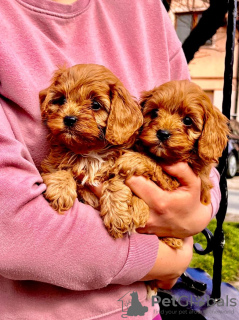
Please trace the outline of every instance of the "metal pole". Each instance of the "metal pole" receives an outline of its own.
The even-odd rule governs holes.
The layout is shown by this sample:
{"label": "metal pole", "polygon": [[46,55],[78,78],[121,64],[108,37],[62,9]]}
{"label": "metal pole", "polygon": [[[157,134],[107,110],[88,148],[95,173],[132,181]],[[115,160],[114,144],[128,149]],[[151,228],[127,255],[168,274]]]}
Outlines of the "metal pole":
{"label": "metal pole", "polygon": [[[213,252],[214,256],[213,277],[213,287],[211,297],[216,300],[221,298],[221,281],[222,261],[222,257],[225,240],[224,241],[223,224],[227,210],[228,199],[227,182],[226,177],[226,173],[228,150],[226,148],[220,160],[218,169],[221,175],[220,186],[222,196],[219,210],[216,217],[217,219],[217,227],[215,231],[214,238],[214,248]],[[224,79],[223,98],[222,111],[225,116],[230,120],[231,96],[232,90],[233,68],[234,53],[235,39],[236,21],[237,9],[237,0],[228,0],[228,15],[227,36],[226,49],[225,66]]]}
{"label": "metal pole", "polygon": [[[237,116],[238,104],[238,98],[239,82],[239,48],[237,51],[237,70],[236,85],[235,103],[234,114],[232,115],[233,117],[233,119],[237,120]],[[239,46],[239,41],[238,44]]]}

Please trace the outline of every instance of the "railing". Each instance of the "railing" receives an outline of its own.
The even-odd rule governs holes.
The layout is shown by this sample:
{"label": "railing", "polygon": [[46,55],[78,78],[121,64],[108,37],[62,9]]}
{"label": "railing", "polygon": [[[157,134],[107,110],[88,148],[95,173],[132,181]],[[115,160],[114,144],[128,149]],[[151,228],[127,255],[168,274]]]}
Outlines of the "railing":
{"label": "railing", "polygon": [[[221,201],[219,210],[216,216],[217,222],[217,226],[214,235],[206,228],[203,233],[207,239],[207,247],[203,250],[199,244],[195,244],[194,248],[197,253],[201,255],[209,254],[212,250],[214,256],[213,277],[213,286],[211,296],[215,302],[221,298],[222,258],[225,241],[223,229],[223,224],[226,215],[228,203],[228,193],[226,175],[228,149],[227,147],[224,151],[222,156],[219,161],[218,170],[221,177],[220,181]],[[222,113],[230,120],[231,101],[234,54],[235,38],[237,9],[237,0],[228,0],[228,13],[227,36],[226,48],[225,65],[224,79]],[[206,285],[189,278],[184,273],[183,280],[189,284],[192,288],[196,288],[200,291],[206,291]]]}
{"label": "railing", "polygon": [[[228,193],[226,175],[227,162],[228,152],[228,148],[226,148],[219,162],[218,170],[221,176],[220,183],[221,194],[222,196],[219,210],[216,216],[217,222],[217,226],[214,234],[213,245],[214,264],[213,269],[213,288],[211,296],[215,300],[220,298],[221,294],[221,281],[222,261],[222,257],[225,240],[224,238],[223,225],[224,220],[226,215],[228,203]],[[231,100],[232,89],[233,69],[234,56],[235,38],[236,25],[237,9],[237,0],[229,0],[228,5],[228,15],[227,34],[226,51],[225,62],[224,81],[223,96],[222,111],[225,116],[230,120]]]}

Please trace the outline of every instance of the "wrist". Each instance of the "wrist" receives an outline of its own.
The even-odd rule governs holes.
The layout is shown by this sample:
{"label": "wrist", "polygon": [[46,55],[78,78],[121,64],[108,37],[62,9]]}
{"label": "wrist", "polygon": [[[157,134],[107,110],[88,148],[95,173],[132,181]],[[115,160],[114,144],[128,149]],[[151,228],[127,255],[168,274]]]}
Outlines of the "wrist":
{"label": "wrist", "polygon": [[141,281],[147,281],[156,279],[165,282],[169,281],[169,280],[178,278],[186,269],[191,261],[192,255],[193,239],[189,237],[189,238],[184,239],[184,243],[182,249],[173,249],[163,242],[159,240],[159,245],[157,257],[155,262],[152,268],[147,275],[142,278]]}

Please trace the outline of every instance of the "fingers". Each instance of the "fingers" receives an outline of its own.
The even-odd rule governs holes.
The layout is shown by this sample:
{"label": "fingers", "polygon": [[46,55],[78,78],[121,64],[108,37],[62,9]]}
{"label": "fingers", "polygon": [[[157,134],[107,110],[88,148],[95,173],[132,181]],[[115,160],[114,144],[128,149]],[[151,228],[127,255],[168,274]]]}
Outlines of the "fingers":
{"label": "fingers", "polygon": [[[157,200],[161,197],[167,196],[167,193],[154,183],[152,181],[148,180],[143,177],[137,177],[133,176],[125,182],[135,194],[149,204],[148,201],[149,198]],[[182,189],[186,187],[187,190],[192,188],[198,190],[200,189],[201,182],[200,177],[196,176],[188,164],[183,162],[180,162],[170,166],[164,165],[162,166],[164,171],[178,180],[180,184]]]}
{"label": "fingers", "polygon": [[163,170],[171,176],[175,177],[179,182],[181,186],[186,186],[190,188],[190,187],[200,183],[200,178],[197,176],[195,174],[189,165],[185,162],[179,162],[177,163],[169,166],[165,165],[162,165]]}
{"label": "fingers", "polygon": [[133,192],[135,194],[140,198],[147,203],[149,207],[153,207],[155,203],[157,203],[159,199],[163,196],[165,191],[164,191],[152,181],[145,178],[141,176],[132,176],[131,178],[126,180],[126,184]]}
{"label": "fingers", "polygon": [[97,186],[88,185],[88,188],[99,198],[101,197],[102,193],[103,184],[101,184]]}
{"label": "fingers", "polygon": [[[141,176],[134,176],[127,180],[126,179],[126,183],[135,194],[150,205],[149,200],[150,199],[152,200],[152,204],[156,201],[158,201],[159,197],[165,197],[167,193],[163,190],[153,182]],[[197,177],[187,163],[181,162],[169,166],[165,165],[162,166],[164,171],[178,180],[182,187],[189,187],[187,188],[195,187],[201,183],[199,177]],[[102,185],[96,186],[98,187],[93,186],[89,186],[92,192],[98,197],[100,197],[102,193]]]}

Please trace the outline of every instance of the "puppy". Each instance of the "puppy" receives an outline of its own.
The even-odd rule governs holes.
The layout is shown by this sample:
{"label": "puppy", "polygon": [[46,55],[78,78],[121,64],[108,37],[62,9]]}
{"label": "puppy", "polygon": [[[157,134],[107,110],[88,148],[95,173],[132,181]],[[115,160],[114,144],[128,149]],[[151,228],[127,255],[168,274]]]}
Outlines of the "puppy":
{"label": "puppy", "polygon": [[[44,195],[54,209],[61,213],[71,208],[76,198],[98,209],[100,205],[98,198],[91,192],[87,185],[97,185],[104,182],[106,189],[111,173],[111,168],[114,164],[116,159],[134,144],[139,129],[144,121],[139,105],[131,96],[117,77],[105,67],[93,64],[82,64],[66,69],[62,68],[56,71],[49,87],[39,93],[42,118],[49,128],[50,154],[42,163],[42,176],[47,189]],[[103,207],[108,200],[104,197],[101,201]]]}
{"label": "puppy", "polygon": [[[209,178],[210,171],[217,162],[227,144],[228,126],[228,120],[217,108],[213,106],[209,98],[197,84],[186,81],[171,81],[143,94],[141,100],[144,121],[137,144],[138,152],[128,151],[120,156],[116,161],[112,171],[114,175],[107,187],[103,189],[103,195],[108,197],[108,206],[102,206],[101,213],[105,224],[110,233],[119,238],[124,232],[133,230],[137,228],[137,215],[141,217],[138,220],[143,221],[143,216],[148,217],[148,206],[137,203],[137,199],[124,184],[125,180],[133,175],[142,175],[154,181],[165,190],[174,190],[179,187],[179,182],[162,171],[161,163],[173,164],[180,161],[187,162],[195,173],[201,180],[201,203],[205,205],[210,204],[210,189],[213,187]],[[182,239],[164,238],[163,241],[173,248],[182,248]],[[118,191],[117,196],[112,197],[112,192],[107,188],[114,183],[119,191],[121,189],[122,197]],[[134,211],[134,222],[129,225],[124,213],[129,213]],[[123,213],[114,208],[124,206],[126,207]],[[123,196],[127,194],[127,199]]]}
{"label": "puppy", "polygon": [[169,163],[174,163],[179,161],[183,161],[188,163],[196,175],[200,177],[201,181],[201,203],[207,205],[211,203],[210,190],[213,187],[210,181],[209,176],[211,170],[218,162],[218,160],[227,144],[227,137],[229,133],[228,124],[228,120],[217,108],[213,106],[207,94],[197,85],[187,80],[182,81],[173,81],[166,83],[159,87],[144,93],[141,100],[141,105],[143,109],[144,120],[143,129],[140,135],[140,142],[144,149],[157,160],[163,161]]}

